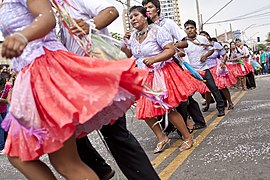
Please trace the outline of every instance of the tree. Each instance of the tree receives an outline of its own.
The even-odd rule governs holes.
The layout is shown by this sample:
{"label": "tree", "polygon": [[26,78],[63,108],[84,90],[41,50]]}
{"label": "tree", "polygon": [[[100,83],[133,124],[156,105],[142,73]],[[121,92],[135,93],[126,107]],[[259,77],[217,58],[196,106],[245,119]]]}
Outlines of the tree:
{"label": "tree", "polygon": [[265,44],[257,44],[256,46],[256,50],[260,50],[261,49],[266,50],[266,48],[267,48]]}
{"label": "tree", "polygon": [[268,32],[267,37],[267,39],[265,40],[269,46],[270,42],[270,32]]}

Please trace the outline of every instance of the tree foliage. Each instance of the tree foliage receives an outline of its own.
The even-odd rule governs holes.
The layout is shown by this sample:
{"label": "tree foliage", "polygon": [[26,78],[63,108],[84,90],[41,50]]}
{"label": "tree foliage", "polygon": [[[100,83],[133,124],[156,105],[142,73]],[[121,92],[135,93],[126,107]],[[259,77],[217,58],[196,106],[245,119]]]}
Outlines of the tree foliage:
{"label": "tree foliage", "polygon": [[256,50],[260,50],[261,49],[266,50],[267,46],[264,44],[257,44],[256,46]]}
{"label": "tree foliage", "polygon": [[265,40],[269,46],[270,42],[270,32],[268,32],[267,37],[267,39]]}

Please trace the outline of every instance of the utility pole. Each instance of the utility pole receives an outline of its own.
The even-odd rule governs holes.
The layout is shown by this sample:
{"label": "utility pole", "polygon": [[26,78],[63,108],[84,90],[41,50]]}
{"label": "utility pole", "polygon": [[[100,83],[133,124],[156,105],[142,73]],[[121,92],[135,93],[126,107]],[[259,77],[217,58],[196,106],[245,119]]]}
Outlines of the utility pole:
{"label": "utility pole", "polygon": [[130,4],[130,0],[127,0],[126,4],[127,8],[127,12],[126,10],[127,14],[127,19],[128,23],[127,26],[130,31],[131,27],[129,17],[129,10],[131,6]]}
{"label": "utility pole", "polygon": [[130,7],[130,0],[127,0],[127,4],[126,2],[127,6],[127,9],[131,8]]}
{"label": "utility pole", "polygon": [[246,30],[247,30],[253,26],[257,24],[252,24],[246,28],[242,31],[243,36],[242,39],[245,44],[245,35],[247,38],[246,34]]}
{"label": "utility pole", "polygon": [[131,27],[129,17],[129,10],[131,6],[131,0],[124,0],[126,1],[120,0],[116,0],[116,1],[121,3],[123,6],[123,12],[122,16],[124,28],[124,32],[126,33],[126,32],[131,30]]}
{"label": "utility pole", "polygon": [[201,24],[202,24],[201,20],[201,16],[199,7],[199,3],[198,0],[196,0],[196,7],[197,11],[198,25],[198,29],[199,31],[202,30]]}
{"label": "utility pole", "polygon": [[208,24],[206,23],[208,22],[214,17],[221,11],[226,7],[232,2],[234,1],[232,0],[231,0],[227,3],[215,13],[208,19],[204,22],[203,23],[201,19],[200,18],[199,12],[200,14],[199,9],[199,7],[198,0],[196,0],[197,11],[198,19],[199,21],[200,19],[200,29],[203,30],[203,28],[204,24]]}

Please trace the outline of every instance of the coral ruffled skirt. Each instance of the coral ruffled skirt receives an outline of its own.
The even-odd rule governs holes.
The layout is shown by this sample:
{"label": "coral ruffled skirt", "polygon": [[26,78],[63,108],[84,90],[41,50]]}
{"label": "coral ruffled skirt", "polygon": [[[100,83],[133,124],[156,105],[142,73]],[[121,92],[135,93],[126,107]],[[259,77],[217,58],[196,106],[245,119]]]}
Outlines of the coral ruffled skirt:
{"label": "coral ruffled skirt", "polygon": [[237,80],[233,73],[229,70],[228,71],[226,74],[227,75],[222,75],[222,76],[217,74],[217,68],[219,67],[215,66],[210,69],[210,73],[211,72],[217,87],[219,88],[217,89],[223,89],[227,87],[230,87],[237,83]]}
{"label": "coral ruffled skirt", "polygon": [[41,155],[54,152],[62,147],[64,142],[68,139],[75,133],[77,137],[81,137],[94,130],[99,129],[105,124],[107,124],[112,120],[116,120],[124,114],[137,98],[139,98],[148,72],[135,68],[135,61],[130,59],[118,61],[104,61],[92,58],[81,57],[65,51],[59,51],[53,52],[45,49],[45,55],[40,56],[29,66],[25,68],[19,73],[14,86],[10,111],[1,126],[9,131],[4,151],[6,155],[18,157],[24,161],[37,159]]}
{"label": "coral ruffled skirt", "polygon": [[[217,74],[217,70],[218,66],[215,66],[209,69],[214,79],[215,83],[218,88],[219,89],[223,89],[227,87],[231,87],[232,85],[236,84],[237,80],[233,73],[229,70],[225,75],[219,75]],[[198,86],[198,92],[201,94],[209,93],[211,92],[208,88],[205,83],[200,83]],[[202,77],[204,76],[203,74]]]}
{"label": "coral ruffled skirt", "polygon": [[[160,69],[164,76],[164,80],[167,91],[167,95],[163,100],[164,102],[168,104],[173,108],[177,106],[183,101],[187,100],[188,97],[197,91],[197,87],[196,80],[188,74],[181,69],[179,67],[176,63],[172,62],[168,62]],[[144,96],[140,96],[142,97],[137,101],[136,109],[136,113],[137,119],[147,120],[147,119],[159,116],[165,114],[166,110],[157,104]],[[145,84],[150,87],[153,88],[153,86],[154,72],[150,72],[146,80]]]}
{"label": "coral ruffled skirt", "polygon": [[[210,91],[204,82],[196,79],[195,80],[197,88],[197,92],[201,94],[204,94],[210,92]],[[198,74],[199,73],[202,78],[206,77],[205,76],[205,71],[201,70],[197,70]],[[187,73],[191,75],[191,74],[192,73],[187,70],[185,70]],[[194,79],[193,75],[191,78],[192,79]]]}
{"label": "coral ruffled skirt", "polygon": [[235,77],[242,77],[250,73],[251,71],[252,73],[252,66],[250,65],[245,61],[243,61],[244,63],[244,65],[240,64],[241,63],[231,64],[227,64],[225,65],[229,68],[227,69],[232,72]]}

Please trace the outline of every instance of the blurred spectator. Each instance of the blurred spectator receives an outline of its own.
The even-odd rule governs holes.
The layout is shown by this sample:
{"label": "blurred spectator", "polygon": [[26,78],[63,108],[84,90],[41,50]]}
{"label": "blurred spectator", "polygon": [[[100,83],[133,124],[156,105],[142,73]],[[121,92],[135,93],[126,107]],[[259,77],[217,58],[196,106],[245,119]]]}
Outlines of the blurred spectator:
{"label": "blurred spectator", "polygon": [[260,59],[262,68],[261,73],[264,74],[268,74],[267,65],[266,66],[267,61],[266,52],[262,49],[261,48],[260,55]]}
{"label": "blurred spectator", "polygon": [[[0,125],[5,117],[8,109],[9,100],[8,102],[7,98],[12,87],[10,84],[6,83],[6,78],[8,77],[2,77],[4,76],[0,75]],[[2,154],[2,151],[4,147],[5,141],[7,136],[7,132],[4,132],[2,128],[0,126],[0,154]],[[8,73],[2,73],[0,74],[4,74],[8,76]]]}

